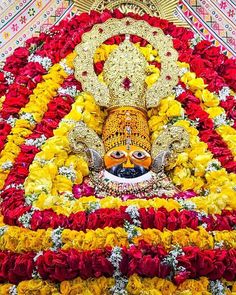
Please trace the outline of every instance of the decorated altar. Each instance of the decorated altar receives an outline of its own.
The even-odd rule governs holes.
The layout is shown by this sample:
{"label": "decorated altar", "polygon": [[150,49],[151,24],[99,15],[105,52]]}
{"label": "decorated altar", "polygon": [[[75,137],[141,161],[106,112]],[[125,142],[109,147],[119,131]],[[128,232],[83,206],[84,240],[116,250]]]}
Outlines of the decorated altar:
{"label": "decorated altar", "polygon": [[236,294],[236,95],[236,64],[234,58],[229,58],[210,42],[200,38],[182,21],[173,16],[173,9],[176,1],[160,1],[160,6],[153,6],[154,1],[144,1],[141,6],[135,2],[128,5],[116,3],[112,8],[103,0],[96,8],[76,15],[29,39],[4,61],[0,74],[0,195],[1,199],[0,232],[0,294],[192,294]]}

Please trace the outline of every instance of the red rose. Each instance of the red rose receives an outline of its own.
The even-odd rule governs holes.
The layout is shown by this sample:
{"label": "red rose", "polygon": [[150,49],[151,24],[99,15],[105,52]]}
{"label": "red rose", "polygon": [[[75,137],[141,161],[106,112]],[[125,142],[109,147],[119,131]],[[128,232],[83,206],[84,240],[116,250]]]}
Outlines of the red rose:
{"label": "red rose", "polygon": [[210,41],[206,40],[203,40],[199,42],[194,48],[194,55],[199,54],[203,54],[207,48],[208,49],[211,45],[212,47],[212,43]]}
{"label": "red rose", "polygon": [[17,47],[19,48],[15,49],[13,55],[17,57],[18,58],[22,58],[20,59],[27,58],[29,54],[29,50],[27,48],[23,47]]}
{"label": "red rose", "polygon": [[179,220],[180,224],[180,228],[185,228],[190,227],[188,228],[196,229],[197,231],[198,223],[198,218],[195,212],[184,210],[180,212]]}
{"label": "red rose", "polygon": [[70,215],[68,220],[70,229],[75,230],[85,230],[87,227],[87,218],[85,210],[80,212],[76,212],[78,213],[72,214]]}
{"label": "red rose", "polygon": [[10,283],[16,284],[24,280],[29,280],[32,278],[32,274],[34,266],[34,260],[33,262],[34,254],[32,253],[27,253],[25,254],[20,254],[16,256],[14,263],[14,267],[9,269],[8,272],[8,279]]}
{"label": "red rose", "polygon": [[144,255],[141,260],[140,259],[135,272],[136,273],[139,275],[149,277],[159,276],[159,272],[160,260],[158,256],[153,257],[150,255]]}
{"label": "red rose", "polygon": [[94,277],[98,277],[103,276],[110,277],[113,275],[114,269],[114,268],[110,261],[108,261],[107,257],[104,252],[99,252],[95,254],[97,255],[92,255],[91,266],[90,266],[93,270],[93,275]]}
{"label": "red rose", "polygon": [[143,229],[152,228],[154,227],[154,220],[155,212],[154,208],[147,208],[149,209],[144,208],[140,208],[139,211],[139,219],[142,225],[142,227]]}
{"label": "red rose", "polygon": [[190,273],[186,271],[181,271],[183,272],[180,272],[174,276],[173,280],[176,285],[178,286],[182,283],[187,279],[189,278]]}
{"label": "red rose", "polygon": [[169,215],[167,219],[167,229],[172,231],[178,229],[179,227],[179,220],[178,213],[175,209],[171,211],[170,210]]}
{"label": "red rose", "polygon": [[155,212],[155,214],[154,225],[156,229],[163,231],[163,230],[166,226],[167,222],[167,214],[168,214],[166,209],[163,208],[163,210],[159,210]]}
{"label": "red rose", "polygon": [[[217,92],[222,89],[222,87],[226,85],[225,80],[221,77],[217,76],[213,78],[208,85],[208,90],[212,92]],[[235,73],[236,75],[236,72]],[[236,91],[236,88],[235,89]]]}
{"label": "red rose", "polygon": [[197,77],[198,76],[204,72],[206,70],[210,69],[211,73],[213,67],[212,63],[206,59],[201,58],[197,57],[194,57],[190,62],[191,70],[196,73]]}

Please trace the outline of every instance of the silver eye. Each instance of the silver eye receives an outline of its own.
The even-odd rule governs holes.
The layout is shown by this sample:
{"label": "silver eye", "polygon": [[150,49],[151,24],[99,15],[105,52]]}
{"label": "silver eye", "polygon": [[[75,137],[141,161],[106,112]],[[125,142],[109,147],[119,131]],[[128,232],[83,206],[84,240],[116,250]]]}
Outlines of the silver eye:
{"label": "silver eye", "polygon": [[145,153],[141,151],[137,151],[133,152],[132,156],[137,159],[141,160],[145,158],[146,158],[146,153]]}
{"label": "silver eye", "polygon": [[116,159],[120,159],[124,157],[125,156],[124,152],[120,151],[114,151],[109,155],[112,157]]}

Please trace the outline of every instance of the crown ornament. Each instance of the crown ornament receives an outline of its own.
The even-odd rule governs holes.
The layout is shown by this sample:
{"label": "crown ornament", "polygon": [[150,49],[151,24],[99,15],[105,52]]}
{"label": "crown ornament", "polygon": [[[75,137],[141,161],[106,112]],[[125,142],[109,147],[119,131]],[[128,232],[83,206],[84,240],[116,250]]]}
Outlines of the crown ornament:
{"label": "crown ornament", "polygon": [[[77,57],[75,59],[75,78],[82,83],[83,89],[93,95],[98,105],[109,108],[117,105],[120,106],[128,105],[132,102],[132,106],[137,107],[149,108],[157,106],[161,99],[171,94],[173,88],[178,82],[178,70],[177,63],[178,53],[173,47],[173,43],[170,36],[165,35],[161,29],[150,26],[147,22],[133,19],[128,17],[123,19],[110,19],[102,24],[95,25],[91,31],[84,34],[82,38],[82,42],[76,46]],[[147,65],[145,59],[135,46],[127,39],[115,50],[110,55],[104,66],[105,76],[105,83],[102,83],[98,78],[94,70],[93,57],[98,47],[108,39],[117,35],[136,35],[146,40],[158,51],[161,61],[161,69],[159,79],[150,88],[146,89],[144,81],[145,77],[145,65]],[[120,88],[121,93],[118,93],[118,88]],[[137,67],[137,72],[134,71]]]}
{"label": "crown ornament", "polygon": [[125,41],[112,52],[105,63],[104,68],[104,79],[109,89],[110,101],[112,108],[116,107],[127,106],[131,106],[144,109],[145,111],[146,107],[144,98],[146,87],[145,83],[146,73],[146,69],[148,64],[145,58],[137,48],[129,40],[130,35],[126,35]]}

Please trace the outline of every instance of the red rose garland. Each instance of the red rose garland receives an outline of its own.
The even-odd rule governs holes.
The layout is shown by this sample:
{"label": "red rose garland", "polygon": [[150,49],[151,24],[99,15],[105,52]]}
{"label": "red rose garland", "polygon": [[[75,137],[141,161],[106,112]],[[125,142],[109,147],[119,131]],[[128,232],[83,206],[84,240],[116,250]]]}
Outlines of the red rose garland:
{"label": "red rose garland", "polygon": [[[225,279],[231,281],[236,279],[236,250],[212,249],[214,250],[202,250],[197,247],[186,247],[180,248],[176,247],[168,253],[162,246],[153,247],[141,241],[139,246],[124,247],[120,248],[122,257],[119,267],[120,272],[122,276],[127,277],[136,274],[145,277],[154,277],[165,278],[170,277],[177,285],[189,278],[198,278],[202,276],[206,276],[211,280]],[[66,280],[71,280],[80,275],[81,279],[96,278],[103,276],[109,277],[113,276],[114,268],[110,260],[112,252],[111,248],[80,252],[74,249],[53,251],[48,250],[38,254],[32,253],[17,254],[7,251],[0,252],[0,281],[8,281],[15,284],[21,281],[31,279],[34,270],[45,280],[51,280],[55,282],[60,282]]]}
{"label": "red rose garland", "polygon": [[[0,128],[3,132],[0,138],[0,148],[4,144],[5,140],[11,129],[10,123],[6,121],[10,116],[17,117],[18,112],[27,102],[29,96],[46,71],[37,61],[27,62],[33,51],[33,57],[49,58],[53,65],[73,51],[74,47],[80,42],[82,34],[91,29],[94,24],[103,22],[107,19],[113,17],[121,18],[125,16],[118,11],[102,13],[93,12],[76,16],[69,21],[63,21],[52,29],[50,34],[42,34],[27,41],[26,47],[14,52],[13,56],[7,59],[4,69],[13,75],[14,81],[8,89],[4,72],[0,74],[0,81],[4,84],[0,88],[0,95],[6,94],[6,98],[3,104],[2,121],[0,121]],[[211,250],[201,250],[196,247],[185,247],[181,249],[174,249],[168,253],[161,247],[154,247],[142,242],[137,247],[121,248],[122,260],[119,266],[120,271],[123,276],[129,276],[135,273],[141,276],[153,277],[157,276],[165,278],[170,276],[177,285],[189,278],[197,278],[201,276],[207,276],[211,281],[223,278],[227,280],[235,280],[236,266],[236,253],[234,249],[228,250],[217,249]],[[29,167],[35,156],[40,150],[40,146],[23,144],[5,183],[1,196],[4,200],[1,205],[5,224],[23,226],[17,219],[27,212],[31,212],[30,226],[32,230],[52,228],[56,230],[61,227],[76,230],[83,230],[109,227],[123,227],[125,222],[134,223],[131,217],[126,211],[128,207],[121,207],[117,209],[98,209],[93,212],[80,211],[67,216],[57,214],[52,210],[36,210],[26,203],[22,184],[27,176]],[[15,283],[32,278],[33,273],[37,273],[44,279],[48,279],[58,282],[79,276],[83,278],[98,277],[104,275],[109,277],[114,274],[114,266],[111,259],[113,249],[108,249],[79,252],[73,249],[66,251],[60,249],[48,250],[43,253],[33,253],[17,254],[5,251],[0,253],[0,280]],[[218,48],[205,41],[198,43],[194,48],[190,48],[190,42],[193,37],[193,33],[183,28],[178,28],[167,21],[154,17],[129,14],[133,18],[145,20],[154,26],[162,28],[165,33],[173,37],[174,46],[179,54],[179,60],[189,63],[191,69],[208,84],[208,90],[218,92],[227,85],[236,90],[234,75],[236,70],[235,61],[229,59],[219,52]],[[171,231],[184,228],[190,228],[197,230],[198,226],[205,227],[207,231],[220,230],[231,230],[235,228],[236,222],[236,212],[229,210],[222,210],[221,214],[211,215],[205,215],[193,210],[172,210],[168,212],[165,208],[155,209],[151,207],[147,209],[143,208],[138,209],[140,228],[155,228],[162,231],[166,228]],[[186,113],[192,121],[200,118],[198,127],[200,137],[228,171],[236,172],[236,166],[231,152],[221,137],[214,129],[213,121],[201,107],[197,98],[186,90],[182,98]],[[48,104],[48,109],[41,122],[37,124],[32,134],[27,138],[28,142],[38,140],[43,135],[47,139],[53,135],[53,131],[61,120],[69,111],[73,99],[67,96],[65,101],[62,94]],[[236,120],[236,113],[235,100],[233,96],[227,95],[225,99],[219,103],[226,111],[227,118]],[[81,90],[80,86],[72,76],[66,80],[64,85],[71,86],[77,84],[77,90]],[[174,196],[175,200],[196,196],[190,192],[183,192],[181,196]],[[117,37],[107,40],[106,44],[119,44],[123,37]],[[95,64],[96,73],[100,73],[103,68],[103,62]],[[146,41],[142,40],[136,36],[132,36],[134,42],[141,42],[142,46],[146,45]],[[84,188],[83,195],[91,195],[91,188]],[[81,194],[75,191],[81,188],[75,188],[74,197],[79,198]],[[160,63],[152,62],[156,67],[160,68]],[[14,97],[21,98],[15,105]],[[177,258],[177,263],[172,263],[173,257]],[[16,62],[20,67],[15,69]],[[135,196],[130,196],[126,198],[135,198]],[[70,38],[68,43],[68,34]]]}

